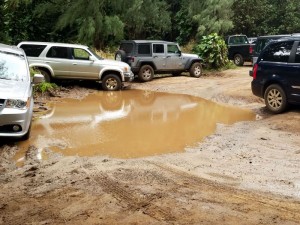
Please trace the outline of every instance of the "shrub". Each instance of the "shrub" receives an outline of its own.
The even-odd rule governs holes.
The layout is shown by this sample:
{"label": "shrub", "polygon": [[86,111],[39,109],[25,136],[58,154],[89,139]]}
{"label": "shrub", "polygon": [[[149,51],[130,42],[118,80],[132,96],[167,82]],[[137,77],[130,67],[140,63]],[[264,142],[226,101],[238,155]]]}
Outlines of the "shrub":
{"label": "shrub", "polygon": [[43,93],[49,91],[53,91],[53,90],[58,88],[58,87],[55,83],[51,83],[43,82],[34,86],[34,90],[35,92],[39,92]]}
{"label": "shrub", "polygon": [[197,54],[204,60],[205,66],[209,69],[216,69],[225,68],[229,66],[230,62],[227,55],[228,54],[228,50],[224,40],[219,36],[215,33],[214,33],[207,36],[203,36],[201,40],[200,40],[198,45],[197,43],[193,49],[193,52]]}

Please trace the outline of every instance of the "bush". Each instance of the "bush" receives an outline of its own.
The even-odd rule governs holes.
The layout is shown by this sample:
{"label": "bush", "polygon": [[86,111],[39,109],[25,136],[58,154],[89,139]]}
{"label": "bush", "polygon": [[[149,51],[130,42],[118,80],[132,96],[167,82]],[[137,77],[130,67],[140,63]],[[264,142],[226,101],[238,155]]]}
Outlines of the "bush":
{"label": "bush", "polygon": [[34,90],[35,92],[39,92],[43,93],[48,91],[52,91],[58,88],[58,87],[55,83],[51,83],[43,82],[39,84],[37,84],[34,86]]}
{"label": "bush", "polygon": [[227,55],[228,54],[228,50],[224,40],[219,36],[215,33],[214,33],[207,36],[203,36],[201,40],[200,40],[198,45],[197,43],[193,49],[193,52],[199,55],[204,61],[205,66],[209,69],[218,69],[223,68],[230,67],[230,62]]}

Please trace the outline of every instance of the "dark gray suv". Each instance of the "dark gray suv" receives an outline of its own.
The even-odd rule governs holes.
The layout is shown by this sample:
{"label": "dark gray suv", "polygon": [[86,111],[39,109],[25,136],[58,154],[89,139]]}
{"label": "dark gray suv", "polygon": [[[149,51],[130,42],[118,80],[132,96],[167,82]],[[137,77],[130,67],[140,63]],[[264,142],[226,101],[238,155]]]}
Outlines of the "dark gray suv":
{"label": "dark gray suv", "polygon": [[178,44],[173,42],[160,41],[146,40],[129,40],[127,41],[122,41],[118,50],[115,55],[116,60],[125,62],[131,66],[133,73],[137,75],[140,80],[144,82],[152,80],[155,73],[170,73],[174,75],[178,75],[183,72],[189,72],[191,76],[199,78],[202,74],[202,66],[201,64],[203,60],[196,54],[188,54],[182,53]]}

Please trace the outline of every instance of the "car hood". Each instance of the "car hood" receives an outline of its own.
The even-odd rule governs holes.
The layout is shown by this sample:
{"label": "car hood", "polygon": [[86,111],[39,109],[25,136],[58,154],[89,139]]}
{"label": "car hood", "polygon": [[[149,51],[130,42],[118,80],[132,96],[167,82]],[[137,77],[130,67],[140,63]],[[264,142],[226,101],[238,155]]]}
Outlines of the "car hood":
{"label": "car hood", "polygon": [[182,56],[188,58],[198,58],[200,57],[196,54],[192,54],[182,53]]}
{"label": "car hood", "polygon": [[28,98],[30,87],[30,83],[27,81],[20,81],[8,80],[0,79],[0,98],[3,99],[21,99]]}

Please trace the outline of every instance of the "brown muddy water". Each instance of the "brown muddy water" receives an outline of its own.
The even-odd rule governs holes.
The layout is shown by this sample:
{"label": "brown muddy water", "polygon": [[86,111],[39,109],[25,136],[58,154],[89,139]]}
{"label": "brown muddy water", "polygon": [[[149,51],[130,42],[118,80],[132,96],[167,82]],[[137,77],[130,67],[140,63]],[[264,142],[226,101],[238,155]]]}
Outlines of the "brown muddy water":
{"label": "brown muddy water", "polygon": [[29,144],[36,146],[39,150],[38,158],[42,159],[47,157],[48,150],[66,155],[91,156],[100,155],[118,158],[132,158],[150,156],[169,153],[182,152],[188,147],[193,147],[207,136],[213,134],[218,123],[225,124],[232,124],[239,121],[255,120],[255,115],[252,111],[217,104],[207,100],[187,95],[163,93],[137,90],[126,90],[118,92],[101,92],[88,96],[83,100],[71,99],[66,99],[62,102],[55,103],[50,112],[33,122],[31,136],[28,141],[19,143],[20,150],[16,158],[21,161]]}

